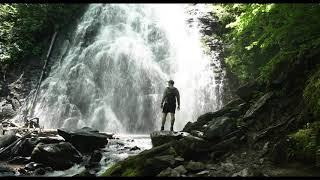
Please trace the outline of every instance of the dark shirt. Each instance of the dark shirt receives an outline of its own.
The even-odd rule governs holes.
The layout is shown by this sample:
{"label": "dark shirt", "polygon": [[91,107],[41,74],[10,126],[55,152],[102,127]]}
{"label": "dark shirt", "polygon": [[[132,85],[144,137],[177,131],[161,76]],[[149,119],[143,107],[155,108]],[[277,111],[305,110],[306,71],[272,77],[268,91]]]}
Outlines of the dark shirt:
{"label": "dark shirt", "polygon": [[165,103],[172,104],[176,104],[176,100],[177,98],[178,106],[180,106],[180,97],[178,89],[174,87],[166,87],[166,89],[165,89],[161,103],[162,105],[165,101]]}

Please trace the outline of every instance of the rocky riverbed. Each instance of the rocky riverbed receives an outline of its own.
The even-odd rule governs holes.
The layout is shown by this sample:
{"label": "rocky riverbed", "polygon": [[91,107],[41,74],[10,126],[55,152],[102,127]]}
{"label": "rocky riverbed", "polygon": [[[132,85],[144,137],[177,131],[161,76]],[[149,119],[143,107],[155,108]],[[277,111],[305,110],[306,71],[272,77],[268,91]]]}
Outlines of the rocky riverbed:
{"label": "rocky riverbed", "polygon": [[21,129],[11,130],[6,132],[0,138],[0,144],[2,148],[0,150],[1,166],[0,176],[76,176],[80,175],[91,176],[98,176],[106,169],[115,163],[128,157],[128,156],[135,155],[144,150],[151,148],[151,141],[149,135],[116,135],[109,133],[102,133],[87,127],[72,130],[66,129],[55,129],[49,130],[31,129],[22,131]]}

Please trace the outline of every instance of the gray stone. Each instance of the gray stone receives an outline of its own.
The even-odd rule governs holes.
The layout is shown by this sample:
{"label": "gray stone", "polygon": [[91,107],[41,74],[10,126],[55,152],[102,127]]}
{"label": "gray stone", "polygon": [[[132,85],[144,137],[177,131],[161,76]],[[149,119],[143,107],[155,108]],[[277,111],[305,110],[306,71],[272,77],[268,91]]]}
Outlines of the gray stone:
{"label": "gray stone", "polygon": [[142,175],[147,176],[154,176],[158,174],[163,170],[169,167],[173,167],[176,166],[175,159],[174,161],[174,156],[170,155],[165,155],[161,156],[155,156],[151,158],[146,159],[143,165],[143,170]]}
{"label": "gray stone", "polygon": [[82,157],[81,153],[74,148],[70,143],[66,142],[60,142],[62,143],[51,144],[47,144],[39,143],[34,149],[31,155],[31,160],[35,162],[44,164],[53,168],[53,169],[62,170],[67,169],[74,165],[74,164],[79,163],[82,161]]}
{"label": "gray stone", "polygon": [[160,172],[157,176],[162,177],[176,177],[180,176],[179,172],[178,172],[175,170],[169,167],[168,168]]}
{"label": "gray stone", "polygon": [[273,95],[275,93],[271,92],[269,92],[267,93],[258,99],[249,109],[245,114],[244,117],[244,119],[252,118],[257,114]]}
{"label": "gray stone", "polygon": [[88,127],[83,127],[85,128],[77,129],[67,129],[61,128],[57,130],[59,135],[63,137],[65,141],[69,142],[81,152],[92,152],[97,149],[102,148],[108,143],[108,138],[110,138],[110,136],[106,134],[102,133],[100,133],[96,130],[92,129]]}
{"label": "gray stone", "polygon": [[202,115],[198,117],[197,121],[193,122],[188,122],[183,129],[184,132],[190,132],[193,130],[203,131],[207,123],[214,120],[214,118],[220,117],[223,116],[229,116],[226,114],[233,114],[231,111],[236,108],[237,110],[242,109],[242,106],[239,105],[243,103],[243,102],[244,101],[239,98],[235,99],[234,99],[229,102],[221,109],[217,111],[213,112],[209,112]]}
{"label": "gray stone", "polygon": [[102,159],[102,155],[101,151],[95,150],[91,155],[87,162],[86,163],[85,167],[88,168],[95,168],[99,166],[100,164],[100,160]]}
{"label": "gray stone", "polygon": [[153,158],[160,162],[165,162],[171,165],[174,165],[175,163],[175,159],[173,155],[165,155],[161,156],[156,156]]}
{"label": "gray stone", "polygon": [[173,144],[174,148],[179,155],[184,158],[187,159],[197,160],[198,158],[201,159],[201,157],[206,156],[206,152],[207,153],[210,146],[210,143],[209,143],[201,138],[195,137],[190,135],[181,139],[175,143]]}
{"label": "gray stone", "polygon": [[204,163],[200,162],[189,161],[187,165],[186,164],[186,169],[190,171],[200,171],[205,169],[206,167],[206,165]]}
{"label": "gray stone", "polygon": [[183,174],[187,173],[187,172],[186,168],[182,165],[179,165],[181,166],[177,166],[177,167],[173,169],[175,170],[181,174]]}
{"label": "gray stone", "polygon": [[185,132],[181,132],[163,131],[155,131],[150,134],[150,135],[153,147],[161,145],[169,142],[174,140],[178,140],[190,134]]}
{"label": "gray stone", "polygon": [[236,129],[236,120],[232,118],[226,117],[219,117],[209,122],[208,126],[204,132],[205,139],[206,138],[210,140],[213,139],[218,140],[222,139],[224,136],[232,132]]}

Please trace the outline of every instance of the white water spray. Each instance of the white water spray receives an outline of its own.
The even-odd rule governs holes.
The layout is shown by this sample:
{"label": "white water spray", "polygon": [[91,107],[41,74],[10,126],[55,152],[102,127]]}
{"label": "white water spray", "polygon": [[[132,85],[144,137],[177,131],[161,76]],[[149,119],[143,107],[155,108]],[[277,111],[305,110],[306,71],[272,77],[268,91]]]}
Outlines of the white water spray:
{"label": "white water spray", "polygon": [[[55,62],[48,77],[42,84],[39,97],[35,110],[35,115],[40,118],[40,123],[47,128],[57,128],[61,127],[80,128],[84,126],[89,126],[104,131],[119,133],[149,133],[160,128],[161,122],[161,116],[160,101],[168,80],[173,78],[181,96],[181,110],[176,112],[175,131],[181,130],[188,121],[195,121],[198,116],[206,112],[218,109],[220,99],[217,95],[216,87],[222,85],[215,82],[213,70],[209,64],[213,61],[203,54],[200,41],[200,35],[196,25],[190,28],[187,22],[188,16],[185,9],[187,5],[177,4],[91,4],[82,18],[81,23],[77,26],[68,51],[62,49],[61,53],[66,53],[62,60],[50,59]],[[167,130],[170,123],[169,117],[166,124]]]}

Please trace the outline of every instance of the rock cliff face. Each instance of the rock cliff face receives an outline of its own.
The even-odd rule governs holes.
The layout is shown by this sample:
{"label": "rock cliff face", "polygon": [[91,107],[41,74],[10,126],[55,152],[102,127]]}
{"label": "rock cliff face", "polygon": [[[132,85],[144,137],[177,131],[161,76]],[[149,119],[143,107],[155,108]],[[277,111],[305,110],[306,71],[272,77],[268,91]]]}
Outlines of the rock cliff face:
{"label": "rock cliff face", "polygon": [[19,109],[23,104],[25,100],[31,91],[31,90],[35,89],[39,76],[40,78],[41,70],[43,65],[43,61],[36,57],[30,57],[22,60],[21,59],[21,63],[17,64],[13,67],[7,67],[7,69],[0,72],[0,120],[1,122],[6,119],[10,119],[18,113]]}

